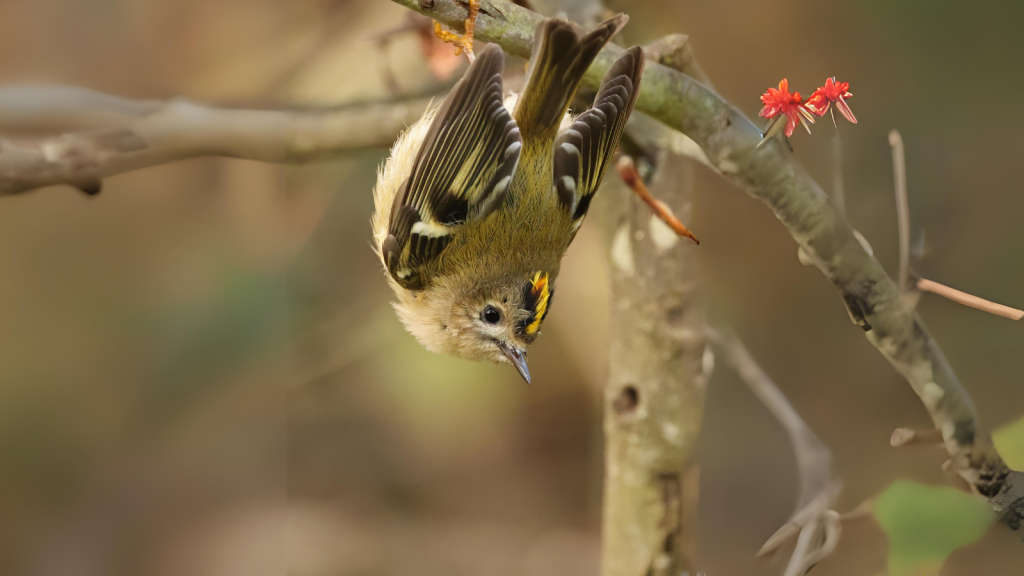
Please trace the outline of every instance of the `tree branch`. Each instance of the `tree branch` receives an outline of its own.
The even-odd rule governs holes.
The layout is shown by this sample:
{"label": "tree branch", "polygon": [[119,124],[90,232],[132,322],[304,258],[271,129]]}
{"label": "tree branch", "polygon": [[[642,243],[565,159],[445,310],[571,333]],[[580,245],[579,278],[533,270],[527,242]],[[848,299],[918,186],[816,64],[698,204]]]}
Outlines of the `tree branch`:
{"label": "tree branch", "polygon": [[[996,452],[987,433],[981,429],[972,401],[956,377],[941,350],[915,312],[913,300],[904,298],[878,261],[866,251],[841,212],[783,144],[771,142],[758,148],[762,135],[759,129],[735,108],[710,89],[682,73],[657,63],[648,63],[636,109],[685,134],[700,146],[706,158],[722,175],[771,208],[809,259],[837,289],[854,323],[863,329],[867,338],[912,386],[945,440],[945,446],[959,475],[1015,528],[1024,520],[1024,474],[1010,470]],[[511,54],[528,57],[535,28],[543,17],[513,4],[484,0],[476,26],[476,38],[497,43]],[[457,0],[392,0],[450,26],[458,27],[468,12]],[[611,44],[602,51],[585,78],[584,84],[595,89],[605,71],[622,49]]]}
{"label": "tree branch", "polygon": [[0,89],[0,129],[7,131],[36,131],[70,127],[82,131],[24,141],[0,141],[0,195],[15,194],[54,184],[71,184],[90,194],[98,192],[103,178],[151,166],[199,156],[222,156],[276,163],[313,161],[357,149],[389,146],[400,131],[418,119],[429,103],[425,98],[404,102],[367,104],[327,109],[282,111],[216,108],[180,99],[164,102],[128,100],[77,88],[59,87],[13,87]]}
{"label": "tree branch", "polygon": [[[672,205],[686,218],[691,214],[694,167],[675,148],[676,133],[642,114],[632,115],[620,146],[627,151],[617,163],[620,178],[634,192],[615,197],[619,218],[606,222],[606,236],[612,240],[612,314],[617,330],[613,333],[605,412],[606,462],[602,538],[602,573],[607,576],[696,574],[697,520],[700,477],[693,451],[700,433],[706,388],[712,364],[706,345],[702,283],[693,247],[679,238],[681,234],[697,240],[674,215]],[[660,51],[648,51],[648,61],[670,61],[674,67],[689,65],[692,56],[682,35],[661,42]],[[630,414],[619,410],[633,389],[643,410]],[[641,169],[655,192],[648,191]]]}
{"label": "tree branch", "polygon": [[832,552],[837,544],[841,531],[838,514],[833,508],[841,490],[841,481],[833,476],[831,464],[832,453],[806,424],[784,395],[735,335],[708,328],[708,337],[719,349],[751,390],[783,426],[790,438],[797,463],[799,482],[799,494],[796,509],[787,522],[769,538],[758,553],[758,557],[770,554],[798,534],[798,541],[785,572],[785,576],[802,576],[815,564]]}
{"label": "tree branch", "polygon": [[[611,242],[613,331],[609,359],[609,378],[605,394],[606,467],[603,512],[602,573],[608,576],[647,574],[653,576],[695,573],[693,551],[696,505],[694,449],[700,432],[706,387],[704,313],[695,272],[695,246],[679,237],[630,192],[616,193],[617,217],[608,220],[606,230]],[[652,190],[684,217],[689,211],[688,166],[664,147],[653,160]]]}

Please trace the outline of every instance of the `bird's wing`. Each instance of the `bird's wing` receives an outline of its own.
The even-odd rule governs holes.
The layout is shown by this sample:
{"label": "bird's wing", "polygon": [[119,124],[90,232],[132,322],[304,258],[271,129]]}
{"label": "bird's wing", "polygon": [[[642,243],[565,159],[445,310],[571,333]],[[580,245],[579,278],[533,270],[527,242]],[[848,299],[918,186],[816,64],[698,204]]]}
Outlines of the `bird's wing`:
{"label": "bird's wing", "polygon": [[554,162],[553,169],[554,187],[562,204],[572,215],[573,231],[578,228],[586,214],[592,199],[613,156],[623,129],[636,101],[644,66],[644,55],[640,47],[633,47],[621,55],[611,67],[603,79],[593,106],[577,117],[573,123],[556,138],[554,148]]}
{"label": "bird's wing", "polygon": [[527,137],[550,142],[555,135],[564,115],[572,100],[582,79],[601,50],[628,22],[628,15],[619,14],[593,27],[591,31],[583,33],[578,25],[559,18],[547,19],[540,24],[535,32],[534,47],[528,69],[529,73],[527,83],[517,102],[514,116]]}
{"label": "bird's wing", "polygon": [[479,52],[464,76],[454,88],[434,119],[422,143],[409,176],[397,194],[392,208],[387,237],[382,244],[382,257],[390,273],[399,284],[409,289],[422,289],[429,281],[423,277],[423,267],[442,253],[458,225],[472,219],[484,217],[501,205],[514,174],[521,149],[520,129],[504,107],[502,97],[503,87],[501,75],[504,65],[504,56],[498,45],[490,45]]}

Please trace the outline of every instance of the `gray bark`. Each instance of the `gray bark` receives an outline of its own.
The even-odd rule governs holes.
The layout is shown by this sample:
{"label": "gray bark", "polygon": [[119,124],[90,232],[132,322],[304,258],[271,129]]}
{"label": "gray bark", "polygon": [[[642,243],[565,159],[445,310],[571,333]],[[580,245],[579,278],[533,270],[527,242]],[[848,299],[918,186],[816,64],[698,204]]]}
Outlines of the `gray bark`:
{"label": "gray bark", "polygon": [[[610,372],[605,397],[606,466],[602,530],[603,574],[609,576],[679,574],[685,570],[693,572],[698,481],[698,468],[692,459],[701,424],[707,379],[702,363],[705,351],[705,317],[696,265],[695,244],[677,236],[623,185],[610,185],[618,177],[609,173],[606,194],[614,196],[615,211],[605,227],[610,241],[612,282]],[[685,222],[689,218],[693,176],[690,162],[659,142],[650,189]],[[638,118],[631,125],[632,133],[668,135],[669,131],[650,120]]]}

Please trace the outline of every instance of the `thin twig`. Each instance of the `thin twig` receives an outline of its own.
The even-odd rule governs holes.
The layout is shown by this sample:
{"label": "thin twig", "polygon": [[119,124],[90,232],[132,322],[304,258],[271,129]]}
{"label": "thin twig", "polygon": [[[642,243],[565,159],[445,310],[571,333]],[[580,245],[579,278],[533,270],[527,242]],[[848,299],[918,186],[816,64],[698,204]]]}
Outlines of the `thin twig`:
{"label": "thin twig", "polygon": [[894,129],[889,134],[889,140],[892,150],[892,159],[894,175],[894,184],[898,225],[899,257],[899,270],[898,283],[900,294],[906,294],[909,280],[910,230],[910,220],[906,176],[905,155],[903,141],[899,132]]}
{"label": "thin twig", "polygon": [[808,572],[818,563],[834,551],[841,535],[840,515],[835,510],[827,510],[801,531],[796,548],[785,571],[783,576],[802,576]]}
{"label": "thin twig", "polygon": [[874,511],[874,503],[873,499],[866,499],[853,509],[840,515],[840,521],[845,522],[849,522],[861,520],[871,517]]}
{"label": "thin twig", "polygon": [[918,280],[916,285],[919,290],[936,294],[963,305],[967,306],[1016,321],[1024,318],[1024,311],[989,301],[924,278]]}
{"label": "thin twig", "polygon": [[623,154],[618,161],[616,167],[621,178],[626,184],[651,210],[655,215],[672,229],[677,235],[689,238],[699,245],[699,240],[685,225],[676,218],[671,209],[663,202],[653,197],[640,176],[631,157]]}
{"label": "thin twig", "polygon": [[785,572],[786,576],[801,576],[814,565],[834,550],[840,534],[838,513],[832,510],[841,489],[841,482],[832,476],[830,451],[805,423],[793,406],[738,339],[733,334],[707,328],[708,338],[716,345],[748,386],[783,426],[790,437],[797,463],[800,487],[797,508],[788,521],[767,540],[758,553],[761,557],[775,551],[798,534],[797,543]]}
{"label": "thin twig", "polygon": [[918,430],[907,428],[897,428],[893,432],[890,438],[890,446],[897,447],[915,444],[942,444],[942,433],[933,428],[931,429]]}
{"label": "thin twig", "polygon": [[832,137],[833,167],[833,196],[838,211],[845,216],[845,194],[843,170],[842,145],[840,132],[837,127]]}

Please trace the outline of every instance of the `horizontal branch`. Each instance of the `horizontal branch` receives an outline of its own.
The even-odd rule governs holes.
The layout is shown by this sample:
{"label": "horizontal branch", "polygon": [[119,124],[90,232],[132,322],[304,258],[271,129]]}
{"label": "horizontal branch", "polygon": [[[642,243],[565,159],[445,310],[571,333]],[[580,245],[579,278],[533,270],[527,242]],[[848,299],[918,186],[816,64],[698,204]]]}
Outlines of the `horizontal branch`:
{"label": "horizontal branch", "polygon": [[163,103],[158,100],[135,100],[106,94],[83,88],[68,86],[8,86],[0,88],[0,132],[7,134],[14,132],[25,132],[56,133],[106,128],[122,127],[159,109]]}
{"label": "horizontal branch", "polygon": [[81,131],[27,140],[0,140],[0,195],[14,194],[49,185],[70,184],[88,193],[98,192],[103,178],[147,167],[199,156],[220,156],[276,163],[311,161],[331,157],[347,151],[391,145],[398,133],[420,117],[430,101],[424,98],[403,102],[366,104],[324,109],[294,110],[251,110],[218,108],[179,99],[167,101],[133,101],[78,88],[62,87],[13,87],[0,89],[0,129],[6,133],[73,128]]}
{"label": "horizontal branch", "polygon": [[[854,323],[864,330],[867,338],[911,385],[944,438],[946,448],[957,471],[976,492],[984,496],[1012,527],[1024,522],[1024,474],[1010,470],[996,452],[988,435],[981,430],[971,399],[958,380],[940,348],[915,313],[913,299],[901,297],[899,289],[874,257],[866,251],[842,213],[788,150],[776,140],[759,147],[763,133],[737,109],[707,87],[680,72],[656,63],[647,63],[636,109],[687,135],[702,149],[705,157],[718,172],[772,209],[808,258],[837,289]],[[535,29],[543,17],[511,3],[484,0],[476,23],[475,38],[496,43],[513,55],[529,57]],[[392,0],[459,30],[468,10],[456,0]],[[609,66],[623,49],[611,44],[602,51],[584,79],[584,84],[595,89]]]}

